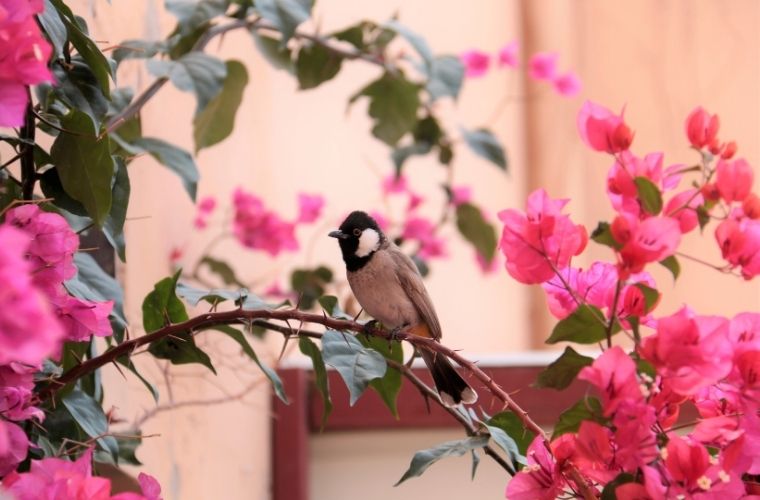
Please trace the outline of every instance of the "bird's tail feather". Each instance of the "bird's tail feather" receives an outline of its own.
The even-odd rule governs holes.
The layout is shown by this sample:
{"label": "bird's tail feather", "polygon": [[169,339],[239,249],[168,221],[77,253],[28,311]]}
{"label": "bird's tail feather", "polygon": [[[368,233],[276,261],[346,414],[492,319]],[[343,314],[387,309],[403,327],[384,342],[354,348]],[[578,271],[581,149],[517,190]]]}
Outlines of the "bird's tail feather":
{"label": "bird's tail feather", "polygon": [[450,407],[455,406],[461,403],[470,404],[477,402],[477,394],[459,374],[454,368],[448,358],[435,352],[422,349],[421,354],[423,359],[431,372],[433,379],[442,401],[445,405]]}

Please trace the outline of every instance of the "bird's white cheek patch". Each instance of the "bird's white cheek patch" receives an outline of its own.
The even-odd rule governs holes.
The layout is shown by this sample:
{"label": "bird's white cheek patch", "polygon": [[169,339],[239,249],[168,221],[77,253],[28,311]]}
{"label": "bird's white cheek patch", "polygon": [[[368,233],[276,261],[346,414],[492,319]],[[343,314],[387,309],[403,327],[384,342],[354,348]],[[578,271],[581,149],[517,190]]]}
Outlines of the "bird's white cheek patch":
{"label": "bird's white cheek patch", "polygon": [[369,255],[378,249],[380,241],[380,236],[374,229],[368,228],[363,231],[359,239],[359,244],[355,254],[358,257],[362,258]]}

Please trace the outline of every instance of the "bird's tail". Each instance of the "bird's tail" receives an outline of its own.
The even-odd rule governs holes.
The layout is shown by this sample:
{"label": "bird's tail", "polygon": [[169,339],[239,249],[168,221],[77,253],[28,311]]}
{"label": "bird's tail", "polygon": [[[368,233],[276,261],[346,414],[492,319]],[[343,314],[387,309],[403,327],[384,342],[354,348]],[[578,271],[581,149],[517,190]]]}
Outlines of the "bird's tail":
{"label": "bird's tail", "polygon": [[477,402],[477,394],[459,374],[454,368],[448,358],[435,352],[421,349],[421,354],[432,375],[434,382],[442,401],[446,406],[451,407],[455,406],[461,403],[470,404]]}

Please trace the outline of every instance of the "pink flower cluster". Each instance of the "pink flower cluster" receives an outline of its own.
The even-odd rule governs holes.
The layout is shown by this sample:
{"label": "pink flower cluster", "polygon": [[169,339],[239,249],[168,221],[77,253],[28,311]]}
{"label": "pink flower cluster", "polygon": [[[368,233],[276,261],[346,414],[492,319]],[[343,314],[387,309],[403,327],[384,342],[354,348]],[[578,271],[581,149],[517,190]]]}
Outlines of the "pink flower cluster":
{"label": "pink flower cluster", "polygon": [[44,414],[32,404],[34,374],[46,358],[59,356],[63,340],[82,341],[93,335],[105,336],[113,333],[108,318],[114,302],[92,302],[70,296],[62,284],[76,274],[73,256],[79,245],[78,237],[59,214],[42,212],[37,205],[28,204],[7,210],[4,223],[0,225],[0,341],[0,476],[12,471],[25,457],[29,444],[24,432],[14,423],[32,418],[42,421]]}
{"label": "pink flower cluster", "polygon": [[213,213],[216,207],[216,202],[215,198],[209,196],[200,200],[197,205],[197,212],[194,221],[194,226],[196,229],[203,230],[208,226],[208,219]]}
{"label": "pink flower cluster", "polygon": [[141,472],[137,479],[142,491],[141,494],[129,492],[111,496],[111,484],[108,478],[92,476],[92,449],[89,449],[74,462],[57,458],[48,458],[32,461],[29,472],[21,473],[13,472],[5,477],[1,486],[17,500],[58,499],[119,500],[161,500],[161,488],[154,477]]}
{"label": "pink flower cluster", "polygon": [[[557,63],[559,56],[556,52],[537,52],[530,57],[528,64],[528,75],[537,81],[542,81],[550,83],[558,94],[567,97],[574,97],[581,91],[581,82],[577,75],[571,71],[560,73],[557,68]],[[476,49],[465,51],[460,55],[460,59],[465,67],[465,76],[472,78],[482,77],[487,74],[491,65],[491,54]],[[513,41],[500,49],[496,57],[497,62],[499,67],[517,68],[519,64],[518,52],[519,46],[517,41]]]}
{"label": "pink flower cluster", "polygon": [[240,243],[247,248],[263,250],[272,256],[276,256],[283,251],[296,251],[299,247],[295,234],[296,225],[313,223],[319,218],[325,202],[321,196],[301,193],[298,197],[299,209],[299,215],[294,222],[283,220],[278,214],[266,208],[262,200],[253,194],[245,192],[242,188],[237,188],[233,195],[234,218],[233,223],[233,233]]}
{"label": "pink flower cluster", "polygon": [[43,11],[43,0],[0,0],[0,127],[14,127],[23,125],[24,115],[28,100],[27,86],[36,84],[43,81],[51,81],[53,77],[46,65],[52,50],[49,43],[44,39],[33,15]]}

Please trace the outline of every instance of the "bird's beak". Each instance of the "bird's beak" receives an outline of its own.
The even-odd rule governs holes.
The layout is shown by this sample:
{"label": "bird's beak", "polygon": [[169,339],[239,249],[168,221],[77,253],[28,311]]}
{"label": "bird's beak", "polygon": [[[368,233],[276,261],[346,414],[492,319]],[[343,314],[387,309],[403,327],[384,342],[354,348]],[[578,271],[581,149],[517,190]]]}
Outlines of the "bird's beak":
{"label": "bird's beak", "polygon": [[344,239],[348,238],[349,235],[348,235],[344,233],[339,230],[336,230],[329,233],[328,236],[331,237],[339,239]]}

